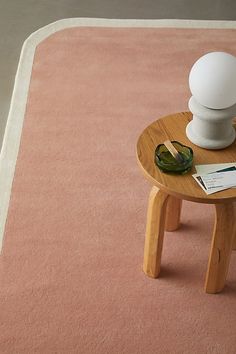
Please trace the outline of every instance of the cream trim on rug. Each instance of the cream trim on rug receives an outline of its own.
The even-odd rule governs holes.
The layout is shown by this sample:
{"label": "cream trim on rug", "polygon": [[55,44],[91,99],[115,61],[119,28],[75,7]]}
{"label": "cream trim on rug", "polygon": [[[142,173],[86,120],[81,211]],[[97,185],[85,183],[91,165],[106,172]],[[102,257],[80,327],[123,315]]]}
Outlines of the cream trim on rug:
{"label": "cream trim on rug", "polygon": [[63,29],[67,28],[83,26],[104,27],[152,27],[161,28],[165,27],[170,28],[228,28],[236,29],[236,21],[219,21],[197,20],[180,20],[172,19],[148,20],[126,19],[112,19],[90,18],[72,18],[70,19],[63,19],[50,24],[38,30],[30,35],[26,40],[23,45],[18,66],[6,127],[0,157],[0,194],[1,198],[0,209],[0,250],[1,250],[10,197],[12,184],[18,152],[25,111],[33,61],[35,50],[39,43],[52,34]]}

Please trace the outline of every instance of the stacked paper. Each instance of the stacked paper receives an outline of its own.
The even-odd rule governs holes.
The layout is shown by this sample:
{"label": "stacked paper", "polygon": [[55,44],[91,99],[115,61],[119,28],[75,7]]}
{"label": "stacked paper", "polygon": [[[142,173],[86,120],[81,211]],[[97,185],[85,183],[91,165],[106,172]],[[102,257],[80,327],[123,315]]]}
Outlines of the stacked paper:
{"label": "stacked paper", "polygon": [[234,163],[217,164],[199,165],[195,166],[197,173],[193,175],[193,177],[202,189],[208,194],[212,194],[232,187],[236,187],[236,162]]}

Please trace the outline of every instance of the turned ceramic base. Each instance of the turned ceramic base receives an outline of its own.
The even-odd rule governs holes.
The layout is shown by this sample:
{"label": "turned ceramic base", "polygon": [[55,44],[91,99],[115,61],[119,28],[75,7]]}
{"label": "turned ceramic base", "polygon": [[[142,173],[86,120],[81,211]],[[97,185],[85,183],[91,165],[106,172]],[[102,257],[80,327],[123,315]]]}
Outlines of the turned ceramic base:
{"label": "turned ceramic base", "polygon": [[186,134],[189,140],[194,144],[203,148],[208,149],[213,149],[211,150],[217,149],[221,149],[225,148],[230,145],[234,142],[236,136],[235,131],[235,130],[232,126],[231,134],[225,138],[219,137],[216,139],[208,138],[201,136],[197,135],[197,132],[194,126],[193,121],[192,121],[187,125],[186,130]]}
{"label": "turned ceramic base", "polygon": [[203,106],[192,96],[189,101],[189,109],[193,114],[193,118],[191,122],[187,125],[186,130],[186,134],[189,140],[196,145],[206,149],[221,149],[225,148],[233,143],[235,139],[236,135],[235,130],[232,124],[232,120],[236,113],[236,105],[225,109],[211,109]]}

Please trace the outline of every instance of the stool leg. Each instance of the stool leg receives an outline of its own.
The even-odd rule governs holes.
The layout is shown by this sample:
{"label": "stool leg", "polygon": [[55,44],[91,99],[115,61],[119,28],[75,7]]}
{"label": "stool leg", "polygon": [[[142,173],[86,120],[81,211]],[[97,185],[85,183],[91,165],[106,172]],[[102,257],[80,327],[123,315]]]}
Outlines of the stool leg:
{"label": "stool leg", "polygon": [[225,204],[215,204],[215,222],[212,241],[207,273],[205,285],[205,291],[208,293],[216,293],[221,291],[224,287],[229,265],[235,231],[234,211],[234,207],[233,203],[229,203]]}
{"label": "stool leg", "polygon": [[233,250],[236,250],[236,234],[235,232],[233,246]]}
{"label": "stool leg", "polygon": [[[233,250],[236,250],[236,229],[235,231],[233,244],[233,248],[232,246]],[[234,203],[234,210],[235,214],[234,217],[236,221],[236,203]]]}
{"label": "stool leg", "polygon": [[181,199],[178,199],[172,196],[169,196],[167,204],[166,215],[165,230],[168,231],[174,231],[178,229],[180,225],[180,217],[181,213],[182,201]]}
{"label": "stool leg", "polygon": [[160,271],[161,257],[163,242],[164,235],[165,217],[166,206],[169,195],[154,186],[150,192],[148,208],[147,217],[146,235],[145,239],[144,256],[143,271],[149,276],[153,278],[158,277]]}

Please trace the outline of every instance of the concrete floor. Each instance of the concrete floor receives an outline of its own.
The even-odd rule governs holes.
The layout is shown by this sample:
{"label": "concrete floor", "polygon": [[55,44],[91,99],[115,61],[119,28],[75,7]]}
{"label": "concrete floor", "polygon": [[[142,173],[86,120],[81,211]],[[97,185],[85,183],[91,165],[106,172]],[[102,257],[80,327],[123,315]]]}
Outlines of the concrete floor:
{"label": "concrete floor", "polygon": [[32,0],[0,0],[0,108],[0,146],[6,122],[13,85],[21,48],[24,41],[32,32],[43,26],[59,19],[73,17],[90,17],[113,18],[119,18],[162,19],[160,18],[170,19],[174,18],[179,19],[236,20],[236,0],[133,0]]}

